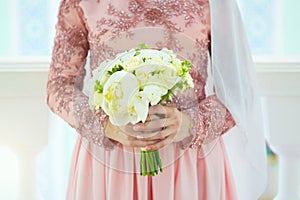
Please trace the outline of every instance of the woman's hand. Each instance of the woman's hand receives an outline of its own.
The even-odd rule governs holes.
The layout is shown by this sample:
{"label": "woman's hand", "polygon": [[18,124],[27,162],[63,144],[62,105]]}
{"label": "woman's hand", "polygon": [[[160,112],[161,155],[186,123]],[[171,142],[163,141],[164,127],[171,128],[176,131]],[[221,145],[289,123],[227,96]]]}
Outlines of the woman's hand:
{"label": "woman's hand", "polygon": [[[133,126],[133,130],[141,132],[141,134],[137,136],[142,139],[139,141],[150,141],[154,143],[146,146],[146,150],[154,150],[159,149],[173,142],[173,141],[177,142],[182,140],[190,135],[189,131],[190,121],[188,117],[183,113],[179,111],[176,107],[157,105],[149,107],[149,117],[145,123],[139,123]],[[149,133],[157,133],[153,135],[155,136],[147,137]]]}
{"label": "woman's hand", "polygon": [[173,142],[177,142],[182,140],[190,135],[189,131],[190,121],[188,117],[183,113],[179,111],[176,107],[157,105],[149,107],[149,115],[145,123],[140,122],[134,125],[130,124],[122,127],[114,126],[108,119],[105,131],[106,138],[107,137],[114,140],[126,146],[137,147],[146,147],[147,150],[154,150],[159,149]]}
{"label": "woman's hand", "polygon": [[105,132],[105,136],[122,144],[125,146],[138,147],[145,147],[153,144],[157,142],[157,140],[142,140],[137,137],[137,135],[142,135],[143,133],[139,131],[134,131],[133,129],[133,125],[129,125],[121,127],[115,126],[112,124],[111,124],[110,120],[107,120],[107,123],[104,132]]}

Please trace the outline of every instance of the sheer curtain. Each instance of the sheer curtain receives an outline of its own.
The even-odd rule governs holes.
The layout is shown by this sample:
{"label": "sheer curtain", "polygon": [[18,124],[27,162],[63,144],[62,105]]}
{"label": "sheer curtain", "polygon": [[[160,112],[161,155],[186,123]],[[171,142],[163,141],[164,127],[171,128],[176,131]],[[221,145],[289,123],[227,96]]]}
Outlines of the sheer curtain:
{"label": "sheer curtain", "polygon": [[282,14],[284,11],[281,5],[281,0],[246,0],[237,0],[239,5],[248,37],[249,42],[251,49],[253,55],[258,56],[271,56],[276,54],[280,54],[282,43],[282,30],[281,32],[282,23],[281,25]]}
{"label": "sheer curtain", "polygon": [[39,154],[37,162],[37,186],[40,198],[46,200],[51,200],[55,199],[60,200],[64,199],[67,183],[69,172],[69,168],[72,151],[76,137],[77,133],[73,130],[61,119],[55,115],[49,112],[49,131],[48,144],[43,151]]}

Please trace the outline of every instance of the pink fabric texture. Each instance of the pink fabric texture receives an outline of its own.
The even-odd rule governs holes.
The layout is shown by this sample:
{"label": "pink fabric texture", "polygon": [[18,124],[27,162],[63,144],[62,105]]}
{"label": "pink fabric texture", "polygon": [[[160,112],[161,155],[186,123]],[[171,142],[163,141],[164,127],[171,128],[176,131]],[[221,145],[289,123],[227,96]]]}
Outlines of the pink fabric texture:
{"label": "pink fabric texture", "polygon": [[[235,189],[221,135],[226,132],[236,124],[227,108],[223,105],[213,93],[207,94],[205,89],[208,78],[208,65],[210,46],[210,9],[208,0],[116,0],[100,1],[62,0],[58,16],[57,31],[47,87],[48,95],[48,103],[52,111],[59,115],[79,133],[79,138],[75,147],[74,151],[67,195],[67,200],[115,200],[119,199],[130,200],[162,199],[167,200],[175,199],[232,200],[236,199]],[[82,80],[86,73],[83,67],[88,53],[90,54],[90,72],[95,68],[105,59],[103,55],[109,55],[113,52],[105,46],[105,41],[113,37],[117,38],[125,33],[129,40],[135,35],[132,30],[145,27],[161,27],[167,30],[165,40],[166,46],[173,50],[180,49],[179,43],[173,38],[171,33],[183,33],[195,41],[196,54],[190,55],[190,61],[197,61],[191,72],[195,86],[194,90],[184,94],[174,102],[178,109],[187,114],[192,122],[190,131],[193,136],[192,140],[185,140],[182,145],[172,144],[170,148],[176,152],[181,147],[193,147],[182,151],[182,155],[171,164],[164,168],[164,172],[154,177],[141,177],[134,169],[132,173],[114,169],[108,164],[112,163],[115,166],[124,164],[120,161],[134,162],[133,167],[137,164],[135,158],[129,159],[122,146],[106,138],[103,131],[107,116],[102,110],[95,112],[91,111],[88,104],[88,98],[82,91],[82,83],[77,81]],[[102,155],[101,159],[97,159],[98,153]],[[98,160],[105,160],[105,165]],[[131,149],[133,153],[139,150]]]}
{"label": "pink fabric texture", "polygon": [[[194,200],[237,200],[236,195],[235,188],[222,139],[219,140],[213,150],[204,158],[198,159],[198,150],[192,149],[185,152],[183,156],[168,167],[164,168],[164,172],[154,177],[143,177],[138,174],[126,173],[112,169],[95,160],[93,157],[82,145],[80,137],[76,144],[73,156],[71,169],[69,179],[69,184],[67,194],[67,200],[118,200],[122,199],[127,200],[181,200],[185,199]],[[124,155],[117,155],[121,157]]]}

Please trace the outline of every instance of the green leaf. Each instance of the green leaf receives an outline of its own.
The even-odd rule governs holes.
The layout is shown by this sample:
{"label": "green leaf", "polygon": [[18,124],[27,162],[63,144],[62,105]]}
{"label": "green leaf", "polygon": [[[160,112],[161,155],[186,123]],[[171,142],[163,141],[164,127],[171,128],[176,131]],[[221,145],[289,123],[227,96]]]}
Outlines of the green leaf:
{"label": "green leaf", "polygon": [[103,93],[103,87],[100,82],[101,81],[97,80],[96,81],[94,88],[94,92],[95,91],[99,93]]}
{"label": "green leaf", "polygon": [[109,71],[107,71],[108,75],[111,75],[118,71],[122,71],[124,69],[122,65],[118,64],[116,65]]}
{"label": "green leaf", "polygon": [[140,55],[140,51],[138,49],[134,55],[135,56],[136,56]]}
{"label": "green leaf", "polygon": [[182,72],[182,73],[181,77],[185,76],[191,69],[192,67],[190,61],[186,60],[185,60],[181,62]]}
{"label": "green leaf", "polygon": [[150,48],[149,45],[145,44],[146,43],[142,43],[137,45],[139,46],[135,49],[138,50],[145,49],[149,49]]}

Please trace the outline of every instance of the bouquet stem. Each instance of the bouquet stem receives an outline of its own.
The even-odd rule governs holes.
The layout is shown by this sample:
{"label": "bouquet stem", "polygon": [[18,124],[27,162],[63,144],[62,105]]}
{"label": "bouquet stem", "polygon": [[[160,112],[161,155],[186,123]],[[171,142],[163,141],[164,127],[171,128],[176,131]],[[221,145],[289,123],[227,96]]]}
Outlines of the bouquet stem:
{"label": "bouquet stem", "polygon": [[159,151],[158,150],[148,151],[144,149],[141,150],[140,167],[140,175],[143,176],[153,176],[157,175],[159,171],[162,172],[162,162],[159,155]]}

